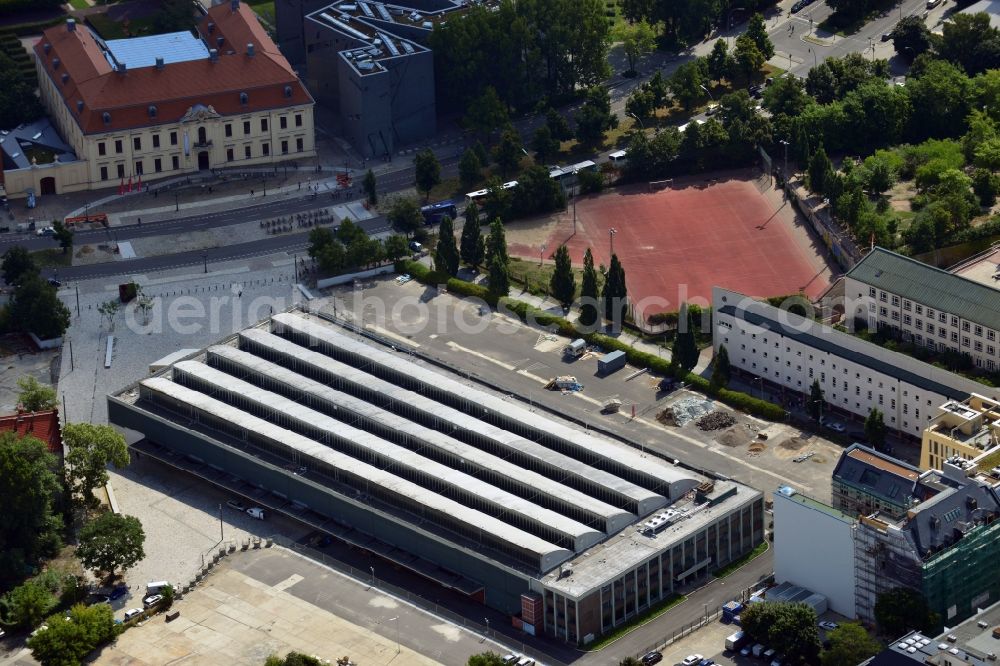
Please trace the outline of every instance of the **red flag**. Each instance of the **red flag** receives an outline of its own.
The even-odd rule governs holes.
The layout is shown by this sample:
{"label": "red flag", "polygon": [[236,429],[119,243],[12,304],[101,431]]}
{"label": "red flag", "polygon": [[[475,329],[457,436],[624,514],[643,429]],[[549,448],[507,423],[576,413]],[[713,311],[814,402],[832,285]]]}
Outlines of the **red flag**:
{"label": "red flag", "polygon": [[127,187],[127,190],[130,194],[133,190],[132,176],[130,175]]}
{"label": "red flag", "polygon": [[138,192],[142,192],[141,174],[139,174],[138,179],[137,190]]}
{"label": "red flag", "polygon": [[120,184],[119,191],[119,195],[123,195],[125,191],[125,186],[124,177],[122,177]]}

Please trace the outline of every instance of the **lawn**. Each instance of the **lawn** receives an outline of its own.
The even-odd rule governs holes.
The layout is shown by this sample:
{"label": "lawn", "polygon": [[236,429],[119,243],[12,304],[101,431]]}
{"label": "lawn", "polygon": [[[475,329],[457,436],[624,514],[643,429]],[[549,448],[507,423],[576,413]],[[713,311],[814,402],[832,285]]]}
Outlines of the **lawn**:
{"label": "lawn", "polygon": [[105,40],[118,39],[152,34],[152,16],[118,22],[110,18],[104,13],[96,13],[87,16],[87,20],[97,33]]}
{"label": "lawn", "polygon": [[993,467],[1000,465],[1000,451],[996,451],[982,458],[978,465],[978,472],[988,473]]}
{"label": "lawn", "polygon": [[91,6],[84,0],[69,0],[73,8],[80,10],[89,8]]}
{"label": "lawn", "polygon": [[274,0],[248,0],[247,4],[257,13],[259,17],[271,27],[276,26],[275,15],[275,4]]}
{"label": "lawn", "polygon": [[733,573],[754,559],[765,553],[769,546],[766,540],[744,556],[724,567],[713,572],[713,576],[717,578],[723,578]]}
{"label": "lawn", "polygon": [[38,251],[31,252],[31,255],[36,265],[40,268],[51,268],[68,267],[72,265],[72,255],[68,252],[63,252],[62,248],[57,247]]}
{"label": "lawn", "polygon": [[[556,248],[547,248],[546,255],[547,262],[540,265],[534,260],[525,260],[515,257],[510,258],[509,271],[512,281],[524,285],[525,290],[537,296],[547,296],[549,292],[549,284],[554,269],[554,265],[549,257],[555,252]],[[579,297],[582,280],[582,269],[574,268],[576,286],[575,297]],[[598,273],[598,289],[600,289],[604,279]]]}

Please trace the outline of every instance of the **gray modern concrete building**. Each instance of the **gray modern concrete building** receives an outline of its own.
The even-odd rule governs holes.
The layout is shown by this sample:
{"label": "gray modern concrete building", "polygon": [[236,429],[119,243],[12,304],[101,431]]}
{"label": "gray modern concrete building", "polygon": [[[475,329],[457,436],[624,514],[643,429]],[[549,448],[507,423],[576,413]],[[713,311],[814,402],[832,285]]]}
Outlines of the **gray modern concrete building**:
{"label": "gray modern concrete building", "polygon": [[436,132],[435,89],[433,55],[426,44],[435,25],[459,16],[470,4],[463,0],[402,0],[397,3],[350,0],[316,2],[309,0],[276,0],[279,42],[285,54],[305,69],[305,78],[309,88],[319,102],[336,111],[345,137],[366,157],[392,154],[396,147],[429,138]]}
{"label": "gray modern concrete building", "polygon": [[344,328],[321,316],[293,309],[169,365],[108,398],[110,422],[143,434],[135,450],[204,478],[265,508],[290,514],[324,532],[507,613],[526,629],[580,643],[628,620],[665,597],[747,553],[763,539],[763,499],[761,493],[732,481],[708,478],[540,411],[521,407],[511,398]]}

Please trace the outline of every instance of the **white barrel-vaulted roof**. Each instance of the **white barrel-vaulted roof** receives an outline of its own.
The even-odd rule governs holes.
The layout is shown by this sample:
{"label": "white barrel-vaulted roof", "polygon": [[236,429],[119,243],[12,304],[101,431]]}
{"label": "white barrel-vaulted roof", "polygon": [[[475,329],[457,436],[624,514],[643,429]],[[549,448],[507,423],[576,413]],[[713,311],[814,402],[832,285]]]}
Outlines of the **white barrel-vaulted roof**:
{"label": "white barrel-vaulted roof", "polygon": [[[389,430],[401,433],[422,445],[435,449],[435,454],[460,464],[481,469],[503,479],[498,484],[515,485],[522,489],[522,494],[536,497],[539,502],[590,523],[599,523],[601,530],[609,534],[616,532],[635,519],[634,515],[616,508],[536,472],[475,447],[447,434],[425,426],[374,404],[311,379],[293,370],[250,353],[227,345],[216,345],[207,350],[206,361],[210,366],[231,372],[237,368],[245,377],[265,377],[286,387],[284,394],[290,392],[306,394],[310,400],[320,400],[328,409],[343,410],[355,417],[369,419]],[[411,392],[403,390],[370,375],[363,375],[364,385],[387,395],[399,391],[408,394],[401,397],[411,404],[416,400],[426,400]],[[291,352],[295,345],[281,338],[258,331],[257,341],[267,349],[282,347]],[[342,364],[311,351],[295,348],[296,354],[321,357],[315,360],[338,365]],[[466,422],[466,427],[472,427],[472,417],[456,412],[452,417]],[[343,377],[350,371],[360,374],[351,367],[333,368]]]}
{"label": "white barrel-vaulted roof", "polygon": [[506,549],[514,548],[523,555],[530,556],[533,564],[541,570],[548,570],[572,556],[572,551],[558,546],[480,511],[443,496],[437,492],[402,478],[389,470],[382,469],[335,450],[328,446],[279,426],[201,392],[180,385],[164,377],[156,376],[140,381],[140,392],[143,397],[168,408],[177,409],[179,404],[187,407],[192,413],[229,424],[231,430],[242,430],[308,457],[333,471],[341,471],[366,481],[389,495],[407,500],[420,512],[438,513],[450,521],[461,524],[469,533],[489,535],[491,543],[502,542]]}
{"label": "white barrel-vaulted roof", "polygon": [[[199,362],[188,360],[174,364],[174,382],[204,392],[218,391],[223,402],[236,405],[248,412],[263,416],[273,414],[269,419],[288,426],[291,430],[314,439],[326,432],[331,436],[326,444],[346,453],[365,458],[373,458],[381,466],[406,478],[424,478],[428,487],[437,487],[440,493],[462,498],[469,506],[479,506],[492,515],[503,515],[509,523],[519,525],[529,532],[554,541],[568,541],[574,551],[580,551],[600,541],[602,533],[567,517],[531,502],[461,471],[450,467],[309,407]],[[190,382],[189,376],[201,381]],[[319,386],[319,396],[325,387]],[[260,368],[267,373],[270,368]]]}

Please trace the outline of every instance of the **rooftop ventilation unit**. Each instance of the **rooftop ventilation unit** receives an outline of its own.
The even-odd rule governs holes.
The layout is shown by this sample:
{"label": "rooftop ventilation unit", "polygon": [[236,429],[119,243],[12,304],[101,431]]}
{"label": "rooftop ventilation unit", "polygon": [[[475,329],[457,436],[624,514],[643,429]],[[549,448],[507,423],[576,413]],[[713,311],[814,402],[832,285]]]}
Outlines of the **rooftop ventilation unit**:
{"label": "rooftop ventilation unit", "polygon": [[401,55],[400,51],[396,45],[389,36],[384,33],[378,33],[380,37],[383,41],[386,47],[392,56],[397,56]]}
{"label": "rooftop ventilation unit", "polygon": [[69,18],[66,22],[67,32],[76,32],[76,22],[74,18]]}
{"label": "rooftop ventilation unit", "polygon": [[413,54],[415,51],[414,47],[409,43],[407,42],[401,42],[402,45],[404,50],[407,54]]}
{"label": "rooftop ventilation unit", "polygon": [[211,62],[217,62],[218,60],[218,50],[213,48],[209,50],[209,58]]}
{"label": "rooftop ventilation unit", "polygon": [[77,100],[76,104],[78,112],[82,112],[84,107],[84,102],[81,100]]}
{"label": "rooftop ventilation unit", "polygon": [[161,70],[163,70],[165,65],[164,64],[164,58],[162,57],[156,57],[155,62],[156,69]]}
{"label": "rooftop ventilation unit", "polygon": [[231,10],[234,12],[238,10],[239,6],[239,0],[231,0]]}
{"label": "rooftop ventilation unit", "polygon": [[384,5],[380,3],[376,5],[376,9],[383,20],[390,22],[394,22],[390,14]]}
{"label": "rooftop ventilation unit", "polygon": [[367,17],[374,18],[374,13],[370,7],[367,2],[360,2],[359,5],[362,11]]}
{"label": "rooftop ventilation unit", "polygon": [[255,55],[255,51],[254,44],[249,42],[246,46],[246,53],[248,57],[252,57]]}

